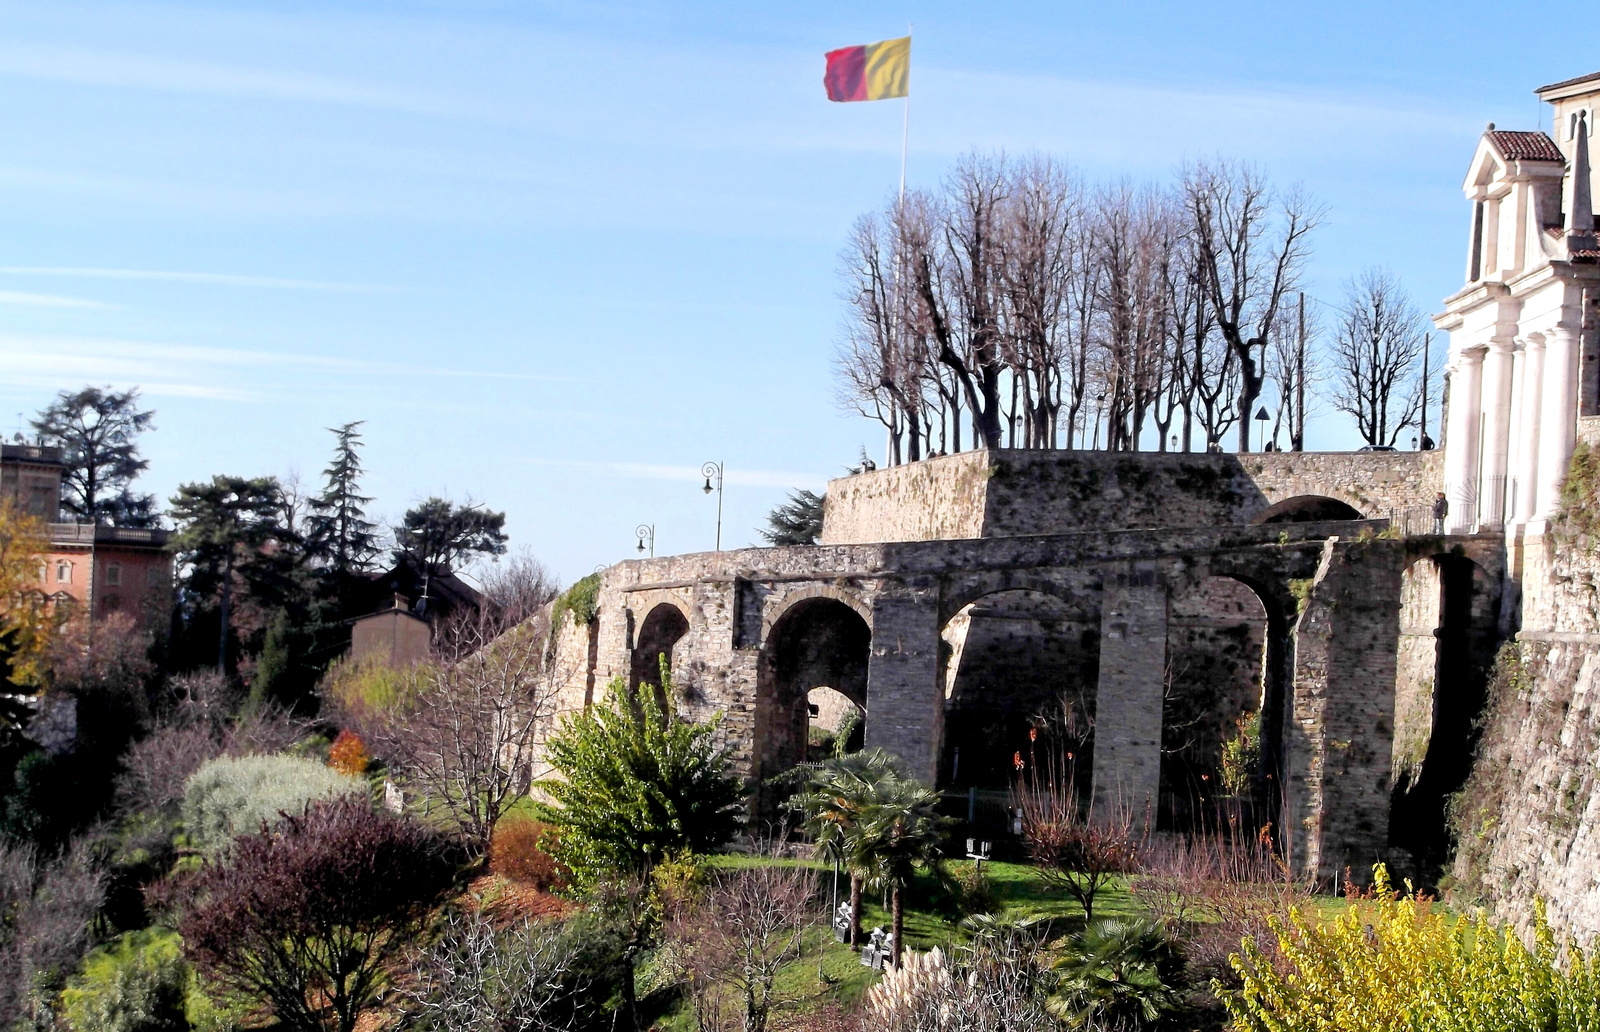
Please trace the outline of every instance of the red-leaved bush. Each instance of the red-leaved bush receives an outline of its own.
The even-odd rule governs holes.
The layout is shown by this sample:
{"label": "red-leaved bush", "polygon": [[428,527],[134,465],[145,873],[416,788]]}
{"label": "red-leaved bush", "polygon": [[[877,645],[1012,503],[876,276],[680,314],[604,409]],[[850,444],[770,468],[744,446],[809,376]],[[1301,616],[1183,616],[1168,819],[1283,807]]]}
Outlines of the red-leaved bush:
{"label": "red-leaved bush", "polygon": [[375,811],[364,798],[344,797],[311,805],[303,815],[285,819],[263,833],[238,837],[221,860],[207,864],[185,884],[179,930],[189,957],[205,977],[229,991],[265,1001],[282,1024],[295,1032],[351,1032],[360,1014],[383,990],[386,971],[453,879],[453,866],[434,834],[414,822]]}
{"label": "red-leaved bush", "polygon": [[569,872],[544,849],[543,844],[555,831],[540,821],[511,819],[501,821],[495,829],[490,848],[490,868],[492,872],[508,879],[545,891],[561,888],[566,885]]}
{"label": "red-leaved bush", "polygon": [[361,737],[349,729],[340,731],[330,747],[328,766],[341,773],[352,776],[359,776],[365,773],[370,763],[370,755]]}

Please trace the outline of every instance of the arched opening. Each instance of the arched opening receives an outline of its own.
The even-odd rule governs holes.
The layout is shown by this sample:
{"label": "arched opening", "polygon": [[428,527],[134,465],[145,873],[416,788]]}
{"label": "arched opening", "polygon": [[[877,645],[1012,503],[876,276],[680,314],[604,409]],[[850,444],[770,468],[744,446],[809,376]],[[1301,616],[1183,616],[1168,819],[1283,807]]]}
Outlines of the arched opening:
{"label": "arched opening", "polygon": [[829,686],[818,686],[807,691],[808,727],[806,758],[808,762],[821,762],[840,751],[849,752],[858,751],[864,743],[864,707],[849,696]]}
{"label": "arched opening", "polygon": [[1274,629],[1267,607],[1253,587],[1228,576],[1208,576],[1173,591],[1169,598],[1166,682],[1164,692],[1160,799],[1157,827],[1185,831],[1225,827],[1231,822],[1250,830],[1269,819],[1261,810],[1260,790],[1276,751],[1275,700],[1269,698],[1268,649]]}
{"label": "arched opening", "polygon": [[1466,783],[1477,741],[1498,635],[1499,583],[1465,555],[1440,554],[1418,559],[1407,568],[1402,579],[1401,635],[1398,645],[1393,752],[1390,848],[1397,871],[1428,885],[1435,884],[1449,858],[1448,799]]}
{"label": "arched opening", "polygon": [[941,633],[945,658],[945,712],[940,779],[955,788],[1006,791],[1016,777],[1015,759],[1040,764],[1054,757],[1066,762],[1084,788],[1093,763],[1091,732],[1100,647],[1099,609],[1092,599],[1075,604],[1042,592],[1017,589],[988,594],[964,607],[949,620]]}
{"label": "arched opening", "polygon": [[1323,496],[1305,495],[1286,499],[1272,505],[1253,520],[1255,524],[1270,524],[1361,520],[1365,518],[1361,512],[1343,501]]}
{"label": "arched opening", "polygon": [[651,684],[660,690],[660,668],[663,660],[670,672],[674,645],[688,632],[689,627],[687,619],[678,607],[670,603],[662,602],[651,609],[636,631],[630,671],[630,688],[643,684]]}
{"label": "arched opening", "polygon": [[[785,772],[806,759],[811,721],[812,690],[827,689],[864,711],[871,633],[866,620],[847,604],[835,599],[817,596],[794,604],[776,621],[764,642],[759,663],[754,745],[757,777],[765,779]],[[762,799],[763,810],[770,809],[776,800]]]}

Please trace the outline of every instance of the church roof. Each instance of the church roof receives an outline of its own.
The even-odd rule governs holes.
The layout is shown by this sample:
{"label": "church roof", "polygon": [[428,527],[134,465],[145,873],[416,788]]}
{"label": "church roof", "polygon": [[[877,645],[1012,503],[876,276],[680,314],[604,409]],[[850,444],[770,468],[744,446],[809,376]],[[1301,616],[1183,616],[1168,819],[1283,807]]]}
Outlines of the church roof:
{"label": "church roof", "polygon": [[1600,72],[1596,72],[1544,86],[1536,90],[1536,94],[1542,94],[1548,91],[1555,90],[1586,83],[1593,81],[1600,81]]}
{"label": "church roof", "polygon": [[1513,131],[1489,130],[1486,135],[1499,153],[1507,159],[1564,162],[1565,158],[1553,140],[1543,131]]}

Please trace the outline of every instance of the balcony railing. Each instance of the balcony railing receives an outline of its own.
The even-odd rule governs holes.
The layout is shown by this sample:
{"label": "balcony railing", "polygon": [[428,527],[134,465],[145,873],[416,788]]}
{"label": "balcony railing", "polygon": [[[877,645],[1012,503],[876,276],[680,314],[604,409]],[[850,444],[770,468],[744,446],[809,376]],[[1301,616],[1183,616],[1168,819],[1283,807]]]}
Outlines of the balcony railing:
{"label": "balcony railing", "polygon": [[160,529],[129,528],[87,523],[51,523],[48,528],[50,543],[56,545],[73,545],[112,544],[153,547],[165,547],[171,532]]}

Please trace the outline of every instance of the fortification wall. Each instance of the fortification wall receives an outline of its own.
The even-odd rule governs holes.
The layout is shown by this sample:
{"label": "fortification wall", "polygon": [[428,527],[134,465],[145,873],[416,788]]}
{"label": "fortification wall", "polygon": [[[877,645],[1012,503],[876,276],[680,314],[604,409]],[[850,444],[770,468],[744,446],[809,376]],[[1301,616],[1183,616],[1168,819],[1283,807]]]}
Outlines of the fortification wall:
{"label": "fortification wall", "polygon": [[1361,452],[1228,454],[1001,450],[963,453],[834,480],[828,488],[822,542],[834,544],[1079,533],[1084,531],[1249,524],[1269,514],[1274,505],[1305,497],[1334,498],[1369,518],[1385,517],[1393,510],[1428,506],[1442,484],[1442,452]]}
{"label": "fortification wall", "polygon": [[1552,923],[1591,942],[1600,931],[1600,800],[1596,780],[1600,765],[1600,572],[1600,543],[1580,538],[1560,538],[1547,534],[1524,539],[1512,555],[1522,572],[1522,626],[1513,645],[1504,650],[1491,685],[1484,732],[1457,822],[1456,891],[1466,901],[1482,901],[1526,930],[1532,919],[1532,900],[1545,899]]}

